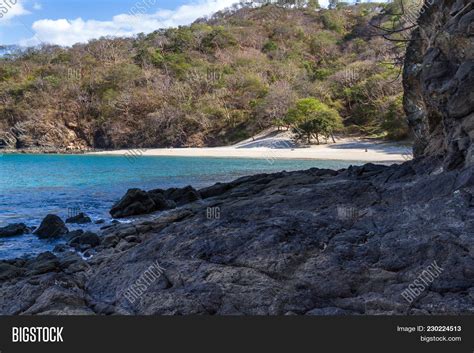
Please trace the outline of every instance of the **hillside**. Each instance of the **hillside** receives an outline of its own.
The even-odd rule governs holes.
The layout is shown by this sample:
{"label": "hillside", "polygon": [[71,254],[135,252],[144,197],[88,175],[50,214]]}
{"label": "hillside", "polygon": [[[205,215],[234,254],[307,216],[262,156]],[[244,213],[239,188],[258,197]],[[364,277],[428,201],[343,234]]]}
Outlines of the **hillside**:
{"label": "hillside", "polygon": [[48,46],[29,50],[20,55],[0,57],[0,147],[70,149],[193,146],[217,146],[237,142],[273,125],[285,125],[285,117],[299,99],[313,97],[341,116],[344,127],[339,124],[338,129],[344,132],[386,136],[393,139],[402,138],[406,135],[405,116],[402,106],[402,88],[399,67],[393,65],[394,57],[401,54],[403,47],[394,53],[393,44],[376,35],[370,22],[387,20],[381,13],[384,7],[394,5],[365,4],[330,10],[310,8],[285,8],[270,4],[257,8],[245,7],[238,10],[219,13],[207,20],[199,20],[190,26],[163,30],[133,38],[104,38],[68,48]]}

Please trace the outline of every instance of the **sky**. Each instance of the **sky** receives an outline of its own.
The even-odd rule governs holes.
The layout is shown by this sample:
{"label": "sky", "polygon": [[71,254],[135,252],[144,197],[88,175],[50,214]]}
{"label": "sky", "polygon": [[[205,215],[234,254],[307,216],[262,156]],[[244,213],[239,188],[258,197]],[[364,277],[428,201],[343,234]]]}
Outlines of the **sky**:
{"label": "sky", "polygon": [[[150,33],[159,28],[172,27],[189,24],[198,18],[209,15],[232,5],[237,0],[0,0],[0,45],[8,45],[13,44],[25,46],[30,46],[44,43],[68,46],[78,42],[86,42],[91,39],[106,36],[129,36],[140,33]],[[319,0],[322,6],[327,5],[327,0]]]}

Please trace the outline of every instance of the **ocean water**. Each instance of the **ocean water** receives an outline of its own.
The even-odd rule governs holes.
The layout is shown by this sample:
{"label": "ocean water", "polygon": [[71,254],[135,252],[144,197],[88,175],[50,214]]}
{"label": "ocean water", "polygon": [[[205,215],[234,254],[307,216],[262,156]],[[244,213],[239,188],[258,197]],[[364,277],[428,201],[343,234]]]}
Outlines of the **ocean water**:
{"label": "ocean water", "polygon": [[[308,169],[313,167],[339,169],[363,163],[334,161],[245,159],[178,157],[140,157],[129,159],[119,156],[61,155],[2,155],[0,159],[0,228],[12,223],[22,222],[30,226],[38,226],[43,218],[50,213],[58,215],[64,220],[70,213],[83,212],[92,218],[93,222],[100,219],[110,222],[111,218],[108,212],[113,204],[122,197],[129,188],[140,188],[147,190],[158,188],[181,187],[189,185],[199,188],[253,174]],[[33,234],[16,237],[0,239],[0,259],[12,258],[35,254],[53,249],[61,240],[54,241],[38,240]],[[100,226],[93,224],[85,226],[67,226],[71,230],[80,228],[84,229],[97,230]]]}

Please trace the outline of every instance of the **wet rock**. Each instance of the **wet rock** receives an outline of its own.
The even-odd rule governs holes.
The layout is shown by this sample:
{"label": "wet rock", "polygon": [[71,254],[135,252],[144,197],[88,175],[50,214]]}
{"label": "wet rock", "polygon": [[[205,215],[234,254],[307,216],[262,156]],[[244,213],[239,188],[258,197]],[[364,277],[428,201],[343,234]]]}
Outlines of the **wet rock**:
{"label": "wet rock", "polygon": [[115,218],[121,218],[130,216],[135,215],[143,214],[152,212],[154,210],[155,206],[153,199],[149,196],[147,192],[139,189],[130,189],[122,199],[116,204],[111,208],[110,214]]}
{"label": "wet rock", "polygon": [[58,244],[60,245],[56,245],[53,250],[53,253],[63,253],[71,250],[71,247],[69,245],[63,244]]}
{"label": "wet rock", "polygon": [[31,232],[31,229],[24,224],[22,223],[18,223],[14,224],[11,224],[5,227],[1,228],[0,229],[0,238],[17,236],[29,233]]}
{"label": "wet rock", "polygon": [[159,193],[148,193],[145,191],[138,189],[130,189],[122,199],[112,207],[110,214],[115,218],[122,218],[137,215],[148,214],[155,211],[165,210],[173,207],[174,205],[169,202]]}
{"label": "wet rock", "polygon": [[97,246],[100,245],[101,241],[100,237],[96,234],[91,232],[85,232],[85,233],[77,236],[71,239],[68,244],[72,247],[82,250],[86,248],[92,248]]}
{"label": "wet rock", "polygon": [[64,236],[65,239],[69,239],[69,240],[79,236],[85,233],[84,232],[84,231],[80,229],[79,229],[77,230],[76,230],[69,232],[66,234]]}
{"label": "wet rock", "polygon": [[91,223],[92,222],[90,218],[83,213],[79,213],[79,214],[73,217],[66,219],[66,223],[81,224]]}
{"label": "wet rock", "polygon": [[88,259],[95,255],[96,254],[96,250],[94,249],[86,249],[88,250],[84,251],[83,256],[87,259]]}
{"label": "wet rock", "polygon": [[36,235],[41,239],[56,238],[68,233],[68,229],[60,217],[50,214],[45,217],[39,227],[34,233]]}
{"label": "wet rock", "polygon": [[148,192],[138,189],[130,189],[124,197],[111,209],[110,214],[115,218],[122,218],[137,215],[148,214],[157,211],[173,209],[178,206],[182,206],[201,199],[200,192],[190,186],[182,188],[173,188],[165,190],[159,189],[155,189]]}

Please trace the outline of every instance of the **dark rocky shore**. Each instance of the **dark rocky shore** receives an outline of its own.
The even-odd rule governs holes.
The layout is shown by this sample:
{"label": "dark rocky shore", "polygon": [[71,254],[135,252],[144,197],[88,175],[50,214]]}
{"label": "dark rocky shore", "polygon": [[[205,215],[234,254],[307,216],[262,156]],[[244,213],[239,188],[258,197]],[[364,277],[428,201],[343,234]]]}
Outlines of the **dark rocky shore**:
{"label": "dark rocky shore", "polygon": [[[248,315],[320,314],[451,314],[474,313],[474,237],[474,167],[441,173],[437,162],[429,159],[392,167],[371,165],[339,171],[313,169],[306,171],[247,177],[228,184],[221,184],[199,191],[200,199],[171,210],[155,212],[142,221],[106,226],[99,239],[89,236],[94,255],[88,262],[74,252],[56,249],[63,252],[41,254],[36,259],[4,261],[0,263],[0,313],[5,314],[240,314]],[[434,261],[442,268],[442,274],[410,304],[401,293]],[[126,291],[152,264],[159,264],[164,270],[161,276],[150,283],[137,300],[130,301]],[[218,208],[220,217],[210,217],[209,210]]]}

